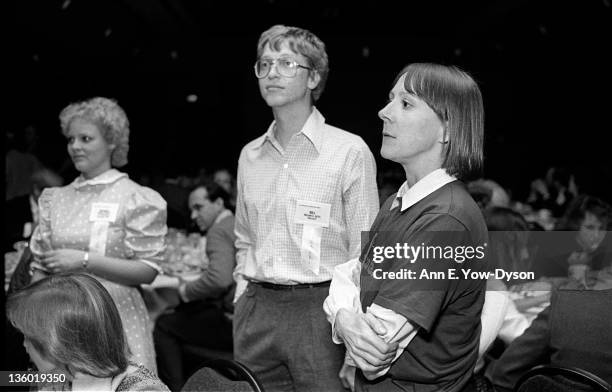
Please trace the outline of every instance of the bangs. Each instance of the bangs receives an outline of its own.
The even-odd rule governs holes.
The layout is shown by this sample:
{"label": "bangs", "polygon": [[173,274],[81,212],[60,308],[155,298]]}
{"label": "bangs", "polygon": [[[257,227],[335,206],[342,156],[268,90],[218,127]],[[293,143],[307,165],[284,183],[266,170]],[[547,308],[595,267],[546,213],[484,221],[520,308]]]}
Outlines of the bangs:
{"label": "bangs", "polygon": [[415,63],[407,66],[399,73],[394,82],[394,87],[404,74],[404,88],[408,93],[417,97],[426,103],[438,116],[445,125],[445,134],[448,138],[448,145],[444,151],[442,167],[446,169],[449,174],[457,177],[462,180],[467,180],[478,177],[482,168],[482,154],[484,126],[484,113],[481,94],[476,83],[469,74],[454,66],[447,66],[429,63]]}
{"label": "bangs", "polygon": [[283,43],[286,43],[290,50],[296,54],[304,56],[309,63],[308,66],[313,66],[312,62],[309,49],[303,42],[293,35],[291,35],[291,31],[288,31],[287,33],[274,36],[270,38],[267,42],[263,42],[262,47],[262,51],[267,43],[273,51],[280,51]]}
{"label": "bangs", "polygon": [[406,75],[404,82],[404,89],[409,93],[417,97],[426,102],[442,121],[449,121],[449,116],[448,109],[451,103],[449,93],[454,90],[448,85],[451,80],[451,76],[446,67],[437,68],[434,64],[411,64],[404,69],[400,74],[399,78],[402,74]]}

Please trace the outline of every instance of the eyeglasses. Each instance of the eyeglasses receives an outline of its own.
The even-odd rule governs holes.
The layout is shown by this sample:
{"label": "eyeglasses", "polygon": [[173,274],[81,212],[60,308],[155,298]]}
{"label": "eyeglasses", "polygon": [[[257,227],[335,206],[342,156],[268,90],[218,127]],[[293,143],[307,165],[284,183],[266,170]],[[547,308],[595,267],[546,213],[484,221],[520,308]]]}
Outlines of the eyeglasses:
{"label": "eyeglasses", "polygon": [[257,60],[254,66],[255,74],[257,78],[261,79],[267,77],[275,63],[277,68],[276,67],[278,73],[282,76],[287,77],[295,77],[297,73],[298,68],[302,68],[312,70],[312,68],[304,66],[299,64],[295,61],[288,58],[273,59],[275,60],[267,59],[261,59]]}

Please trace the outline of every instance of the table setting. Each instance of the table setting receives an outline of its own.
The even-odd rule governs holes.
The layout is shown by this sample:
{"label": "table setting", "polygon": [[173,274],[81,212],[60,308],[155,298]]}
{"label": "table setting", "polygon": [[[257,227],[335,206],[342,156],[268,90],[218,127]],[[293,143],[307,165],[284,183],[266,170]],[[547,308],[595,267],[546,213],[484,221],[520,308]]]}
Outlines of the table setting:
{"label": "table setting", "polygon": [[166,249],[163,259],[160,264],[163,273],[159,274],[149,285],[141,285],[143,297],[153,321],[162,314],[178,305],[178,288],[181,283],[197,279],[203,271],[207,269],[209,262],[206,253],[206,237],[198,233],[187,233],[183,230],[173,228],[169,228],[166,238]]}

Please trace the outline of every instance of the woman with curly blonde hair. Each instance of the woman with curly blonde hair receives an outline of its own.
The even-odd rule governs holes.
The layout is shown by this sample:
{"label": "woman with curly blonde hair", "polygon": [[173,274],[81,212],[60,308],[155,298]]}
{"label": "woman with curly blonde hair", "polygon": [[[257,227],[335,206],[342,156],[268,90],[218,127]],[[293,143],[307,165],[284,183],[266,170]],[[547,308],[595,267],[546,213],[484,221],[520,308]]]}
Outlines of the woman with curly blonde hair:
{"label": "woman with curly blonde hair", "polygon": [[156,371],[151,323],[143,300],[137,288],[141,284],[151,282],[160,270],[157,264],[165,249],[164,238],[166,231],[166,203],[159,194],[130,180],[126,174],[113,168],[127,164],[129,122],[124,111],[114,100],[98,97],[67,106],[60,114],[61,128],[68,141],[67,151],[80,175],[68,186],[45,189],[39,199],[40,221],[31,239],[31,249],[34,256],[33,273],[52,274],[70,271],[84,271],[96,277],[110,293],[119,311],[134,361],[143,364],[152,371]]}

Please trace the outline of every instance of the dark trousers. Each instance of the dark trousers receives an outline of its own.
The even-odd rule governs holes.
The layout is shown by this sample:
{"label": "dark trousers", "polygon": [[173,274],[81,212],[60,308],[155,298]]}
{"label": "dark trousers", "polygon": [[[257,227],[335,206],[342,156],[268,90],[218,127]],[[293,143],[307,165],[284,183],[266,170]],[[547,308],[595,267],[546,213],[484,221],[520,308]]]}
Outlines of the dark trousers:
{"label": "dark trousers", "polygon": [[232,351],[232,324],[218,305],[203,300],[179,305],[173,313],[163,315],[158,318],[154,331],[154,338],[156,350],[158,371],[160,379],[165,382],[172,391],[179,391],[190,374],[189,370],[195,370],[199,364],[189,363],[193,358],[185,354],[184,345],[198,346],[215,350]]}
{"label": "dark trousers", "polygon": [[236,304],[234,314],[234,357],[255,372],[267,391],[314,391],[318,392],[333,391],[343,391],[338,375],[344,359],[344,346],[333,344],[331,337],[331,327],[326,318],[322,308],[323,302],[328,294],[329,286],[291,290],[273,290],[250,283]]}

